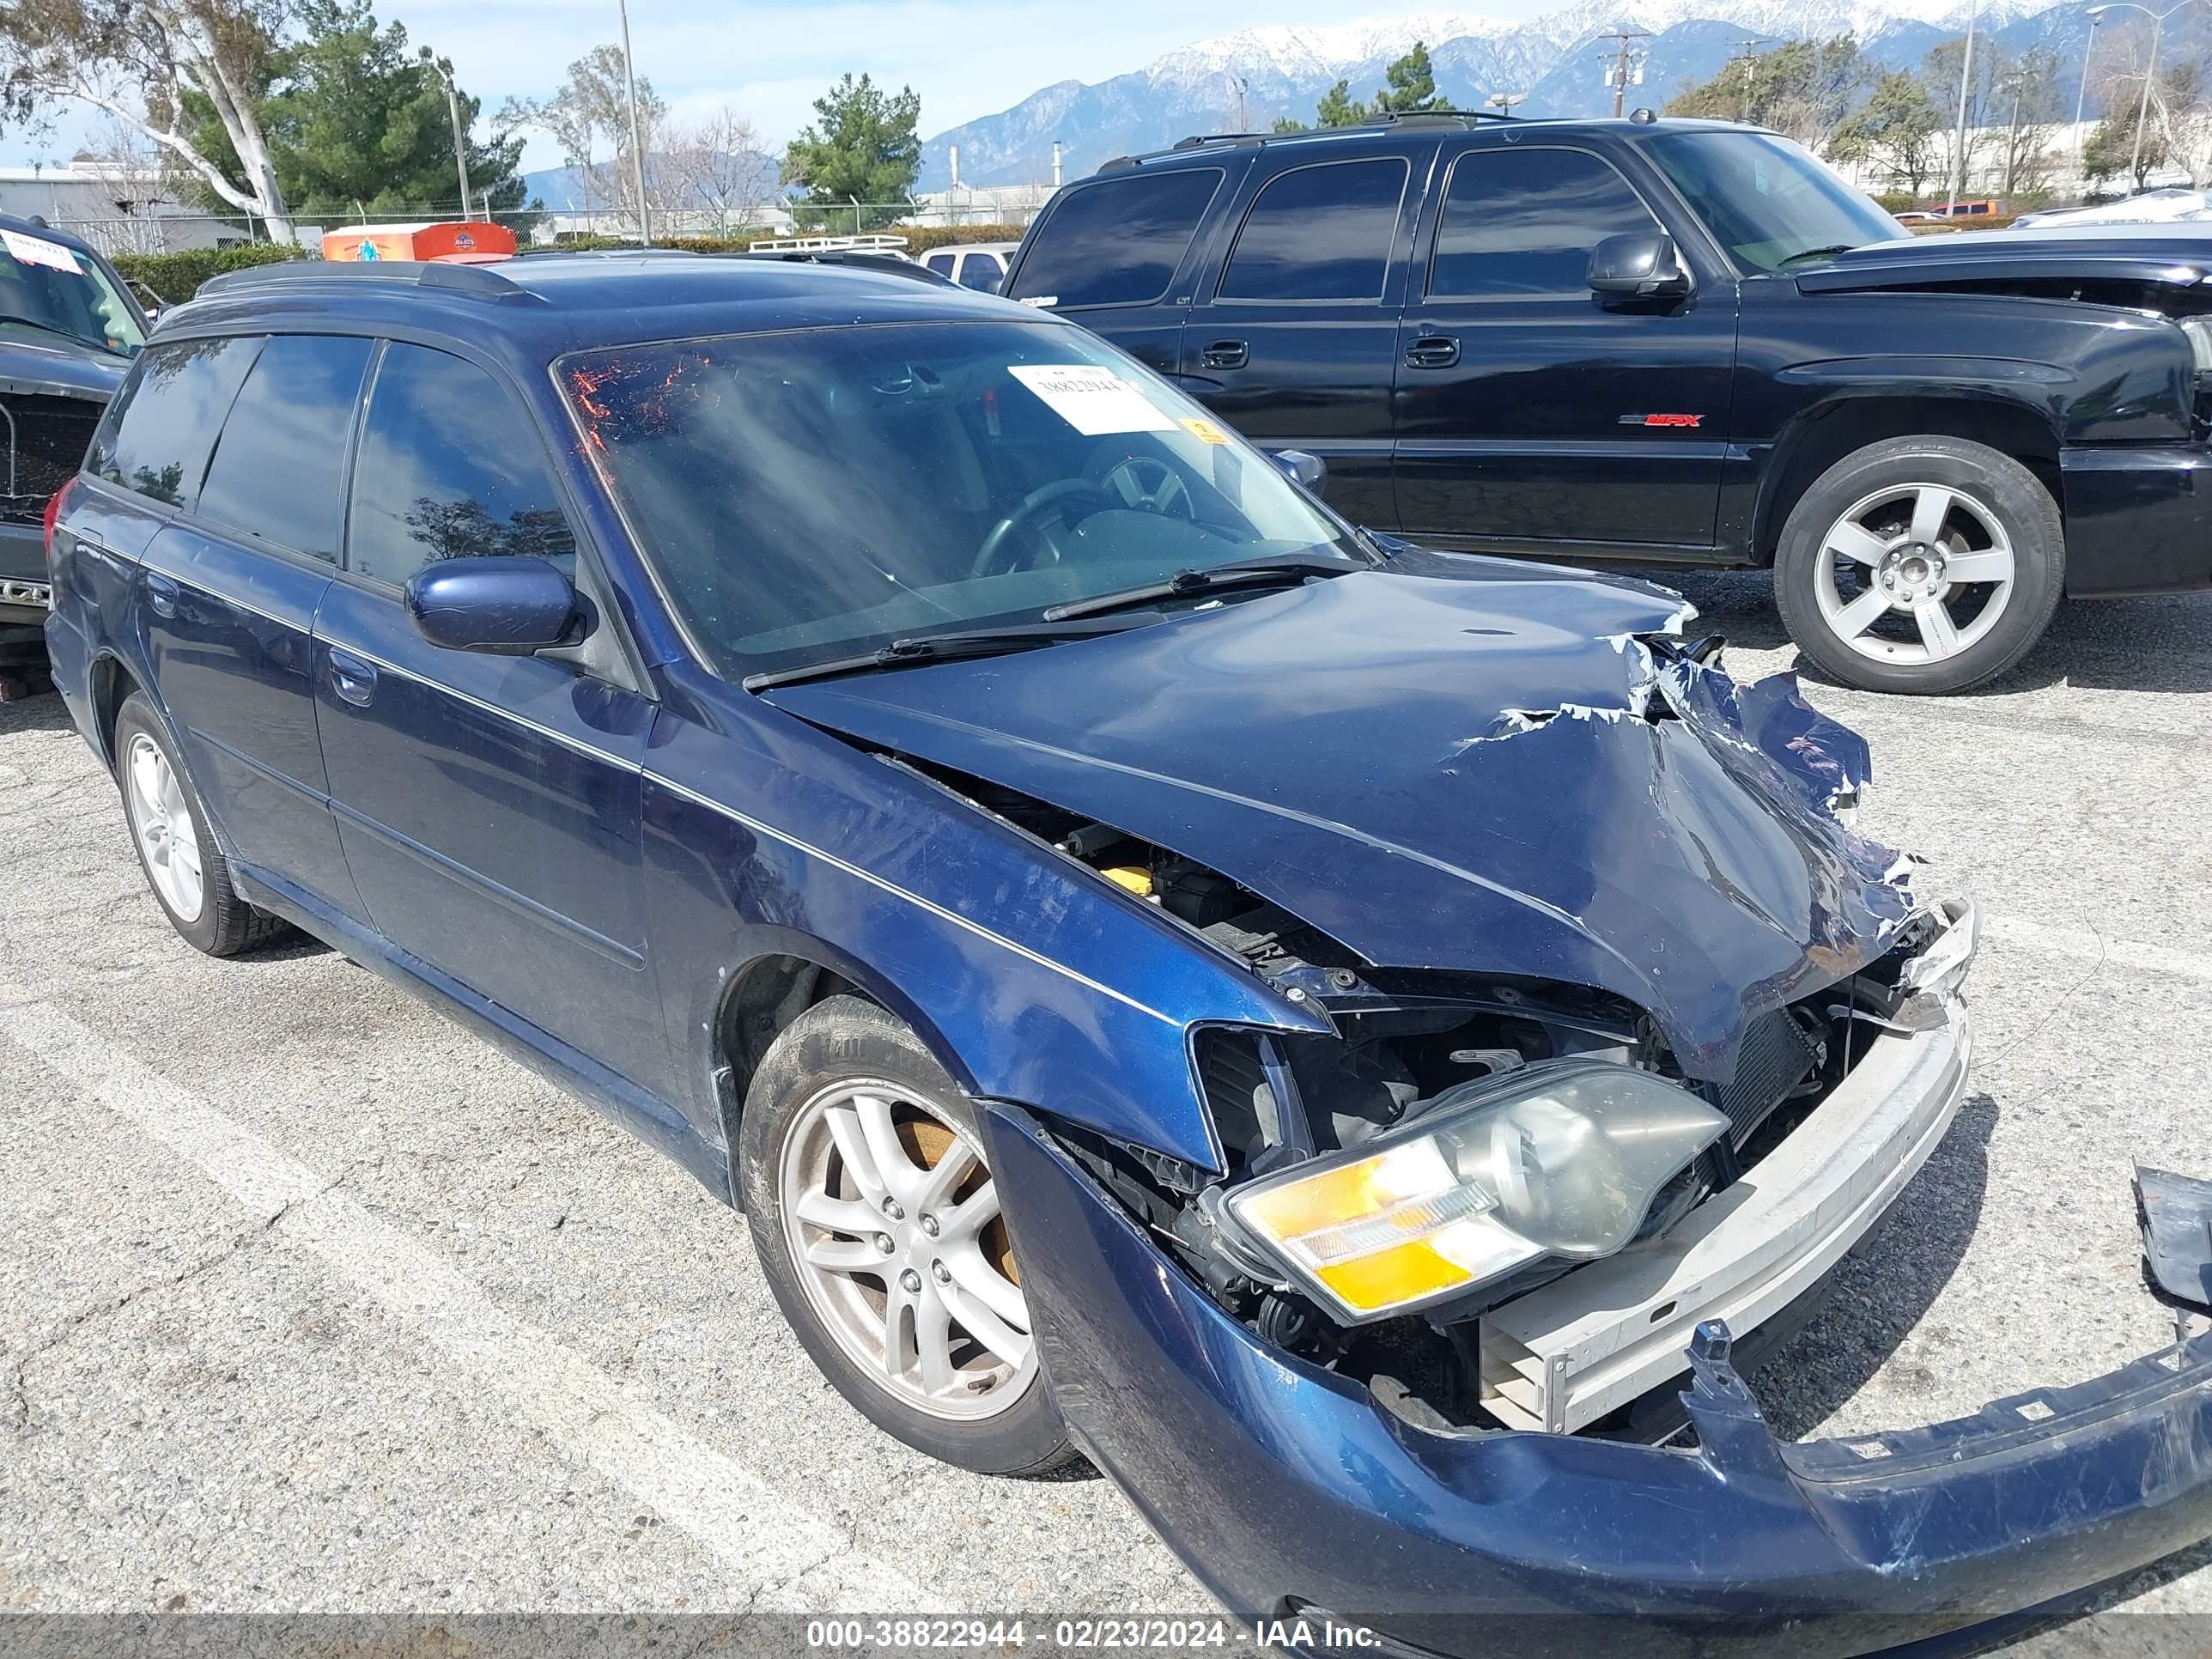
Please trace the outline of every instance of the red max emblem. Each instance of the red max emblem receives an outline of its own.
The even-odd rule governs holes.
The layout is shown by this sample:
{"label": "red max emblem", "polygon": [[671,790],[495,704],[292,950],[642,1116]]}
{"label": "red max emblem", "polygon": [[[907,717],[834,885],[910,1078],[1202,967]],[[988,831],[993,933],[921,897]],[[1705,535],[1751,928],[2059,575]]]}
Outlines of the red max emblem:
{"label": "red max emblem", "polygon": [[1701,425],[1703,416],[1686,413],[1653,413],[1642,416],[1639,422],[1646,428],[1696,428]]}

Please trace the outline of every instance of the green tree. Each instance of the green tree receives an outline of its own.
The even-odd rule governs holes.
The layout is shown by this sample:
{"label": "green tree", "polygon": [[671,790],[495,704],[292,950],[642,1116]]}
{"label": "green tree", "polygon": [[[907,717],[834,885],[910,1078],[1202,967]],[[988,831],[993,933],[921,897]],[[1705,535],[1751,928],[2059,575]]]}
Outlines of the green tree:
{"label": "green tree", "polygon": [[1347,80],[1339,80],[1322,98],[1317,107],[1315,125],[1322,129],[1357,125],[1366,119],[1370,112],[1366,105],[1350,97]]}
{"label": "green tree", "polygon": [[[643,75],[635,80],[635,125],[646,161],[642,169],[633,163],[631,83],[622,47],[603,43],[570,64],[565,79],[551,95],[539,100],[509,100],[501,111],[501,128],[532,127],[552,135],[585,192],[586,206],[595,200],[612,202],[634,216],[640,212],[636,184],[641,171],[649,193],[646,207],[665,206],[667,184],[654,160],[663,150],[668,107]],[[613,150],[611,161],[597,161],[602,139]]]}
{"label": "green tree", "polygon": [[917,131],[921,100],[909,87],[892,94],[875,85],[869,76],[848,74],[812,106],[819,118],[789,142],[781,170],[783,183],[805,186],[808,204],[824,210],[855,202],[866,204],[901,202],[908,196],[921,166],[921,147]]}
{"label": "green tree", "polygon": [[2146,188],[2148,178],[2172,161],[2171,149],[2164,129],[2156,120],[2144,123],[2139,161],[2136,157],[2137,112],[2131,108],[2120,115],[2105,117],[2093,130],[2082,147],[2082,171],[2087,180],[2098,181],[2133,173],[2133,191],[2140,192]]}
{"label": "green tree", "polygon": [[1831,155],[1837,160],[1866,161],[1895,185],[1903,185],[1916,198],[1937,172],[1944,120],[1926,84],[1912,70],[1897,70],[1883,76],[1875,84],[1865,106],[1838,129],[1831,144]]}
{"label": "green tree", "polygon": [[[294,214],[319,217],[459,208],[452,129],[443,80],[426,53],[410,52],[405,28],[396,22],[380,27],[368,0],[301,0],[300,37],[268,55],[254,100],[283,197]],[[486,144],[465,140],[471,211],[520,208],[525,188],[517,173],[522,146],[520,137],[502,136]],[[194,143],[235,183],[242,175],[226,131],[210,100],[193,93],[185,99]],[[478,113],[479,100],[457,94],[465,136]]]}
{"label": "green tree", "polygon": [[1767,52],[1740,54],[1708,81],[1680,89],[1666,105],[1666,114],[1744,122],[1772,129],[1817,149],[1824,149],[1850,116],[1859,94],[1875,80],[1875,70],[1850,35],[1820,41],[1790,40]]}
{"label": "green tree", "polygon": [[1449,101],[1437,94],[1430,56],[1424,42],[1417,40],[1407,53],[1386,68],[1386,85],[1378,91],[1372,106],[1376,113],[1412,113],[1449,108]]}

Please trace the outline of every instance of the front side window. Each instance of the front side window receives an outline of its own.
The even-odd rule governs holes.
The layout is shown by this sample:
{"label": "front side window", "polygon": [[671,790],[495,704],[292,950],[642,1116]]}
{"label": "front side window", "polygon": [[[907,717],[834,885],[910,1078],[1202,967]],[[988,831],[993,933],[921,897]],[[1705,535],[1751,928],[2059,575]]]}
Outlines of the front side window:
{"label": "front side window", "polygon": [[330,336],[280,336],[269,338],[232,405],[197,503],[200,517],[295,551],[334,561],[337,552],[345,461],[356,404],[374,343],[367,338]]}
{"label": "front side window", "polygon": [[1642,200],[1613,167],[1595,155],[1567,149],[1513,149],[1474,151],[1460,155],[1453,165],[1438,225],[1427,288],[1431,297],[1586,295],[1589,254],[1598,243],[1615,234],[1656,230],[1661,228]]}
{"label": "front side window", "polygon": [[1403,159],[1392,158],[1297,167],[1273,179],[1262,189],[1248,215],[1219,286],[1219,298],[1266,301],[1380,301],[1409,170]]}
{"label": "front side window", "polygon": [[1898,240],[1909,234],[1897,221],[1801,147],[1772,133],[1710,131],[1669,134],[1648,142],[1646,150],[1719,242],[1747,270],[1772,271],[1796,262],[1871,243]]}
{"label": "front side window", "polygon": [[955,256],[948,252],[935,252],[927,256],[925,261],[927,269],[940,275],[949,277],[953,276],[955,266]]}
{"label": "front side window", "polygon": [[1271,461],[1209,418],[1206,411],[1087,331],[1044,319],[831,328],[610,349],[564,358],[556,374],[611,490],[709,665],[731,679],[840,659],[908,636],[1042,618],[1044,610],[1231,562],[1304,553],[1364,565],[1352,533],[1294,489]]}
{"label": "front side window", "polygon": [[1153,173],[1134,173],[1079,186],[1063,194],[1033,236],[1012,296],[1061,308],[1104,305],[1150,304],[1164,297],[1224,174],[1218,167],[1184,167]]}
{"label": "front side window", "polygon": [[510,392],[489,372],[448,353],[396,342],[388,345],[374,380],[354,474],[346,554],[349,570],[395,586],[434,560],[495,555],[532,556],[554,559],[572,573],[574,541],[545,465],[536,432]]}
{"label": "front side window", "polygon": [[85,470],[126,489],[173,506],[189,506],[196,495],[217,432],[263,342],[254,335],[166,343],[145,350],[94,440]]}
{"label": "front side window", "polygon": [[0,230],[0,332],[12,325],[34,332],[58,336],[118,355],[133,355],[143,346],[144,334],[134,308],[96,260],[64,244],[29,231]]}

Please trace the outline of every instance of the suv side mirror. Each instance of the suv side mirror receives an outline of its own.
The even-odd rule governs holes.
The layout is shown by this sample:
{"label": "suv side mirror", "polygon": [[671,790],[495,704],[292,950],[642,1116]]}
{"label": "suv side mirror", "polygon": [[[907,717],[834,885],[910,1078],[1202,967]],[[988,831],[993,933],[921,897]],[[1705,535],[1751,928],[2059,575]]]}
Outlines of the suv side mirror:
{"label": "suv side mirror", "polygon": [[578,595],[566,574],[546,559],[530,556],[478,556],[436,561],[418,570],[404,586],[403,599],[405,611],[419,632],[433,644],[447,648],[496,654],[524,655],[572,641],[580,611]]}
{"label": "suv side mirror", "polygon": [[1645,299],[1680,298],[1692,291],[1690,276],[1672,237],[1659,232],[1621,234],[1603,240],[1592,251],[1588,270],[1588,287],[1601,295]]}
{"label": "suv side mirror", "polygon": [[1281,471],[1296,483],[1317,493],[1322,489],[1327,476],[1326,462],[1321,458],[1303,450],[1288,449],[1271,453],[1271,459]]}

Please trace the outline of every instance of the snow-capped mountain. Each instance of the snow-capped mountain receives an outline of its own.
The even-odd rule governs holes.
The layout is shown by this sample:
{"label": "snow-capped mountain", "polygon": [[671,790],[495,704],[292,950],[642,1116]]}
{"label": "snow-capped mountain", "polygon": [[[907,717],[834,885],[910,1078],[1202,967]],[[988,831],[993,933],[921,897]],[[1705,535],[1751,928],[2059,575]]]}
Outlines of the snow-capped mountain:
{"label": "snow-capped mountain", "polygon": [[961,182],[972,185],[1034,183],[1049,179],[1052,141],[1062,143],[1066,178],[1079,177],[1112,156],[1162,148],[1190,133],[1266,128],[1278,116],[1310,120],[1319,97],[1340,78],[1359,97],[1371,97],[1389,64],[1419,40],[1429,46],[1439,91],[1459,107],[1479,108],[1492,93],[1528,94],[1516,114],[1571,116],[1610,113],[1611,94],[1601,75],[1601,36],[1620,28],[1645,31],[1644,76],[1629,101],[1658,106],[1681,86],[1710,78],[1747,40],[1854,35],[1885,66],[1917,65],[1930,46],[1964,31],[1971,6],[1978,32],[2011,50],[2051,43],[2076,73],[2089,0],[1576,0],[1540,17],[1511,21],[1471,14],[1425,12],[1364,19],[1327,27],[1267,27],[1237,31],[1167,52],[1146,67],[1091,85],[1070,80],[1042,88],[1006,111],[938,134],[926,142],[919,190],[941,190],[950,182],[949,150],[957,145]]}

